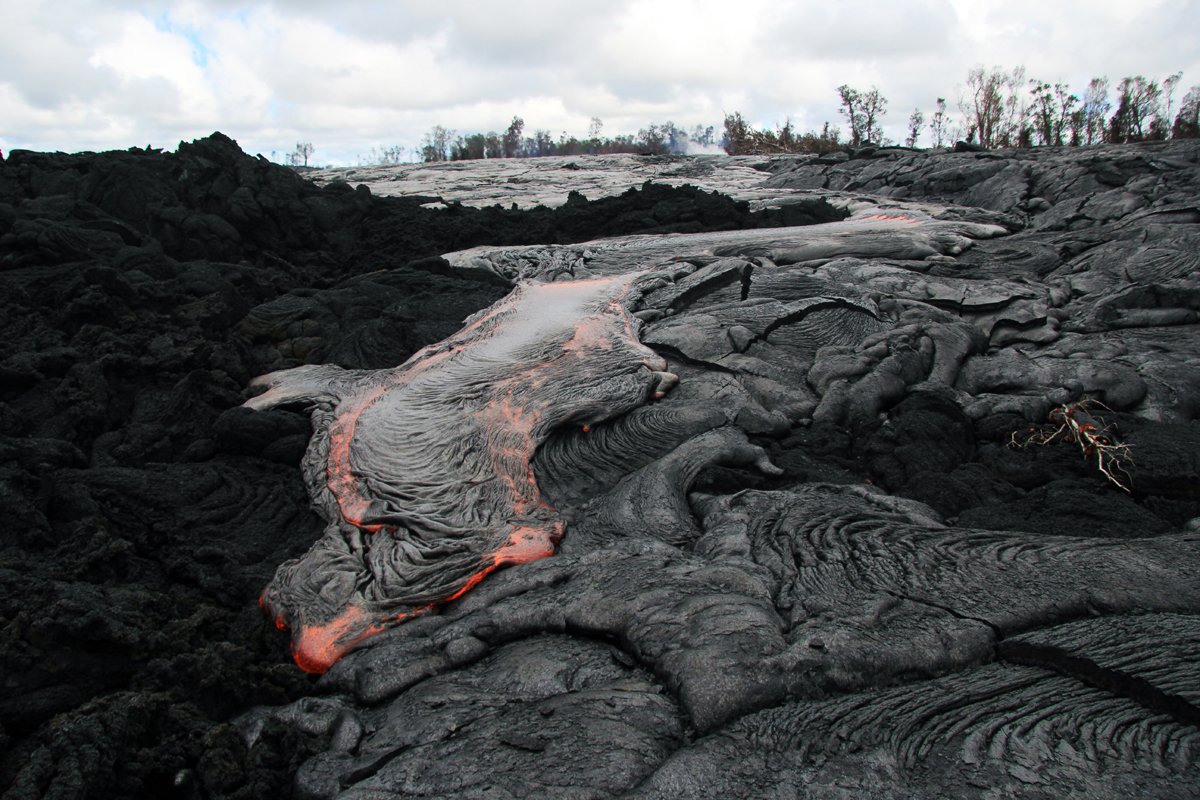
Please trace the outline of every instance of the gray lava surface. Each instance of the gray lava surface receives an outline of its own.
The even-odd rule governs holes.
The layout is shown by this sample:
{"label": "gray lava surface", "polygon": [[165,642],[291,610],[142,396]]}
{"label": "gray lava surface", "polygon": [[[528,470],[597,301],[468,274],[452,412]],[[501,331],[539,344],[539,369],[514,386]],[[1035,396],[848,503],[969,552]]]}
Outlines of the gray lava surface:
{"label": "gray lava surface", "polygon": [[1190,797],[1200,780],[1200,142],[962,153],[868,148],[813,158],[599,157],[322,172],[317,184],[254,157],[217,133],[173,153],[7,154],[0,180],[0,511],[5,521],[0,563],[0,788],[7,797],[684,798]]}

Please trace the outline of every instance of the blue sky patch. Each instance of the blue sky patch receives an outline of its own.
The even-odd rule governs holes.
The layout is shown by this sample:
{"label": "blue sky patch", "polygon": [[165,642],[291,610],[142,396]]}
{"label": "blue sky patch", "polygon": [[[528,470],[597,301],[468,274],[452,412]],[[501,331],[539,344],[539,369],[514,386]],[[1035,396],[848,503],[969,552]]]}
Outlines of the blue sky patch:
{"label": "blue sky patch", "polygon": [[154,20],[155,28],[158,30],[182,36],[192,45],[192,61],[200,67],[206,67],[211,50],[201,39],[198,31],[190,26],[181,26],[171,20],[167,12],[163,12],[159,17]]}

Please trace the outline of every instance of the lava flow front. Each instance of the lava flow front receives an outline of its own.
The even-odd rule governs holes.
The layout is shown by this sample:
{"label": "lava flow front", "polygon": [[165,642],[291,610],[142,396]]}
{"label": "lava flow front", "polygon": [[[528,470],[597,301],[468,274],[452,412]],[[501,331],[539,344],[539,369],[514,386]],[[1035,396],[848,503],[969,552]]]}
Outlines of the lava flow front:
{"label": "lava flow front", "polygon": [[306,366],[265,375],[254,382],[269,389],[245,404],[255,410],[299,402],[311,406],[315,432],[302,466],[313,502],[329,523],[323,536],[303,558],[282,564],[260,602],[280,627],[290,629],[296,662],[310,672],[323,672],[354,644],[464,593],[495,568],[551,555],[564,532],[563,520],[541,498],[530,464],[536,448],[555,427],[572,424],[586,427],[642,405],[675,383],[663,360],[637,340],[636,325],[624,305],[634,275],[608,279],[518,286],[509,296],[474,317],[453,337],[424,349],[394,370],[351,371],[332,366]]}

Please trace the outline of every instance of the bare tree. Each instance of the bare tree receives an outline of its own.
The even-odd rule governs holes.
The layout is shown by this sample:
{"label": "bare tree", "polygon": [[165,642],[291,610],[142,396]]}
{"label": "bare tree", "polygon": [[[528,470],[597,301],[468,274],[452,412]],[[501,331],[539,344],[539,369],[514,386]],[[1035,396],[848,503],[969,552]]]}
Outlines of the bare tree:
{"label": "bare tree", "polygon": [[1140,141],[1146,138],[1150,120],[1158,115],[1161,90],[1155,81],[1148,80],[1142,76],[1124,78],[1120,84],[1118,107],[1109,124],[1109,141],[1117,143]]}
{"label": "bare tree", "polygon": [[600,138],[601,132],[603,128],[603,124],[600,118],[596,117],[592,117],[588,129],[588,139],[594,140]]}
{"label": "bare tree", "polygon": [[1109,82],[1107,77],[1092,78],[1085,92],[1083,104],[1083,122],[1085,138],[1085,143],[1089,145],[1102,142],[1104,137],[1107,115],[1112,106],[1108,99]]}
{"label": "bare tree", "polygon": [[1024,66],[1017,66],[1008,73],[1001,72],[1001,82],[1005,96],[1003,102],[1003,110],[995,139],[995,145],[1000,147],[1027,146],[1029,137],[1027,130],[1029,114],[1029,104],[1025,102],[1024,88],[1028,82]]}
{"label": "bare tree", "polygon": [[921,131],[924,125],[925,119],[923,114],[919,108],[913,110],[909,118],[909,135],[905,142],[907,147],[915,147]]}
{"label": "bare tree", "polygon": [[1173,94],[1182,77],[1183,72],[1178,72],[1163,80],[1162,90],[1165,100],[1165,110],[1161,118],[1164,125],[1170,125],[1173,102]]}
{"label": "bare tree", "polygon": [[1181,101],[1180,110],[1173,124],[1172,133],[1173,138],[1180,139],[1186,138],[1193,139],[1200,138],[1200,86],[1193,86]]}
{"label": "bare tree", "polygon": [[861,104],[858,92],[845,84],[837,87],[841,98],[841,105],[839,111],[847,120],[851,129],[851,146],[860,145],[864,138],[864,132],[862,126]]}
{"label": "bare tree", "polygon": [[295,149],[292,153],[287,156],[287,160],[290,165],[297,166],[308,166],[308,160],[314,151],[314,147],[312,143],[303,143],[297,142]]}
{"label": "bare tree", "polygon": [[689,140],[703,147],[710,147],[715,144],[714,139],[715,130],[713,126],[705,126],[698,124],[694,127]]}
{"label": "bare tree", "polygon": [[869,92],[860,92],[844,84],[837,88],[842,100],[840,113],[846,117],[851,127],[851,145],[856,146],[868,142],[883,143],[881,120],[886,111],[887,101],[874,85]]}
{"label": "bare tree", "polygon": [[[1003,82],[1003,74],[999,67],[994,67],[990,73],[981,65],[969,70],[966,85],[966,93],[960,91],[959,106],[967,120],[970,131],[979,138],[979,144],[985,147],[995,146],[996,133],[1004,109],[1002,88]],[[974,138],[968,133],[968,139]]]}
{"label": "bare tree", "polygon": [[[1054,125],[1055,137],[1058,144],[1063,144],[1066,131],[1072,128],[1072,121],[1074,114],[1074,110],[1079,101],[1078,97],[1068,92],[1068,86],[1063,83],[1057,83],[1054,87],[1054,92],[1056,103],[1056,117]],[[1078,144],[1076,135],[1072,144]]]}
{"label": "bare tree", "polygon": [[372,147],[369,157],[364,160],[360,154],[358,163],[368,165],[392,165],[402,163],[406,153],[406,148],[399,146],[393,146],[380,149]]}
{"label": "bare tree", "polygon": [[1029,105],[1025,100],[1024,86],[1028,83],[1023,66],[1018,66],[1009,73],[997,66],[988,71],[981,65],[969,70],[965,87],[959,86],[958,105],[963,114],[968,141],[977,135],[981,146],[990,148],[999,147],[1025,146],[1029,137],[1026,129]]}
{"label": "bare tree", "polygon": [[1078,102],[1078,98],[1068,92],[1066,84],[1058,83],[1053,86],[1040,80],[1032,80],[1034,87],[1030,93],[1034,99],[1033,115],[1036,131],[1043,145],[1064,145],[1064,134],[1068,127],[1073,106]]}
{"label": "bare tree", "polygon": [[936,106],[937,110],[931,117],[930,130],[934,148],[941,148],[946,141],[949,123],[946,113],[946,102],[944,98],[937,98]]}
{"label": "bare tree", "polygon": [[424,135],[421,149],[423,161],[428,162],[439,162],[449,160],[451,142],[456,132],[447,129],[440,125],[435,125],[429,132]]}

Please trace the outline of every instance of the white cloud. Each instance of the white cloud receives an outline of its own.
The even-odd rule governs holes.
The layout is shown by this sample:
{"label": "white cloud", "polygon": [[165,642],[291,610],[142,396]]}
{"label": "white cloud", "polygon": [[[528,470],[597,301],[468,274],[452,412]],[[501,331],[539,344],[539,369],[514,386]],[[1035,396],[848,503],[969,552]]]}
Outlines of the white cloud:
{"label": "white cloud", "polygon": [[133,120],[144,117],[163,123],[183,125],[215,119],[218,101],[205,75],[205,69],[194,61],[192,43],[181,35],[160,29],[147,17],[137,14],[126,14],[120,37],[93,49],[88,65],[100,69],[109,69],[118,76],[119,84],[113,88],[114,94],[109,106],[113,113],[129,117]]}
{"label": "white cloud", "polygon": [[897,140],[914,105],[930,111],[937,96],[955,106],[955,88],[973,65],[1026,66],[1029,76],[1068,83],[1078,94],[1091,77],[1140,74],[1159,79],[1183,69],[1181,91],[1200,82],[1200,0],[1054,2],[1019,0],[994,5],[962,0],[743,0],[736,5],[710,0],[508,0],[414,0],[381,4],[375,0],[243,2],[232,0],[35,0],[9,4],[0,34],[0,147],[72,150],[147,144],[173,147],[177,141],[223,130],[252,152],[289,151],[297,140],[314,142],[318,160],[349,162],[375,145],[415,146],[434,123],[466,133],[504,129],[515,113],[534,129],[583,135],[592,116],[605,120],[605,134],[632,133],[652,123],[722,125],[723,113],[738,111],[754,124],[777,124],[789,117],[801,130],[839,122],[837,85],[877,86],[890,102],[884,131]]}
{"label": "white cloud", "polygon": [[945,51],[958,18],[949,0],[860,0],[853,3],[784,3],[779,8],[786,9],[771,38],[777,45],[810,57],[841,64],[858,62],[877,63],[905,57],[922,56]]}

